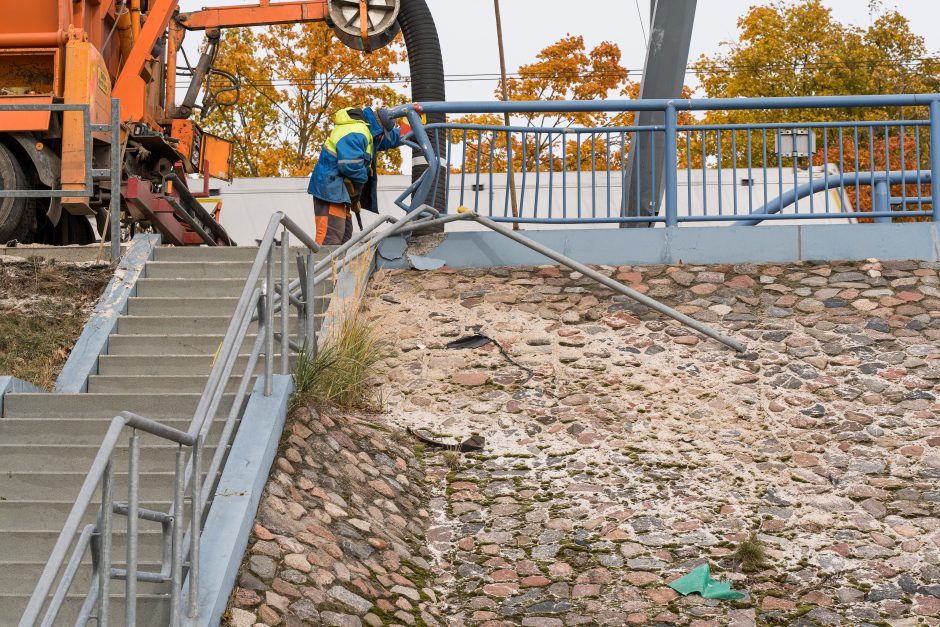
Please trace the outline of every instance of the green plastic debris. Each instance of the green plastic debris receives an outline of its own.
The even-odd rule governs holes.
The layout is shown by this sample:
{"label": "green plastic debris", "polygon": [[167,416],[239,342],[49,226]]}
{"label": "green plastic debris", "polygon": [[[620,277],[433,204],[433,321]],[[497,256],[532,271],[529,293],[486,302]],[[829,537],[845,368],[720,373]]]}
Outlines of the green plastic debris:
{"label": "green plastic debris", "polygon": [[697,567],[693,571],[668,585],[683,596],[697,592],[705,599],[736,600],[744,598],[745,594],[731,590],[731,583],[718,581],[711,578],[709,564],[705,563]]}

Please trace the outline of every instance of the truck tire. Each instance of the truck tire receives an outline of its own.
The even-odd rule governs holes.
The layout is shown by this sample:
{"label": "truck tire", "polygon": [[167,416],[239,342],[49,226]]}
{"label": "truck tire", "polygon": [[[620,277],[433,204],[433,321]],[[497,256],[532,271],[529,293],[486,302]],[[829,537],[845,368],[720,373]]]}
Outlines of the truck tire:
{"label": "truck tire", "polygon": [[[33,199],[4,197],[0,199],[0,246],[12,240],[16,240],[22,243],[28,243],[32,235],[32,228],[35,222],[34,207]],[[0,143],[0,190],[30,189],[26,175],[15,156],[7,147]]]}

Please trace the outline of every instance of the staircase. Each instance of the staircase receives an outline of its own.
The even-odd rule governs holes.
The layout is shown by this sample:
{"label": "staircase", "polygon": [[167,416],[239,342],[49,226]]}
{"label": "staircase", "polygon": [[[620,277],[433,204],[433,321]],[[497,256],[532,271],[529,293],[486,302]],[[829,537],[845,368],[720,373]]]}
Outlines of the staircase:
{"label": "staircase", "polygon": [[[131,411],[186,432],[256,253],[257,248],[158,248],[137,283],[137,289],[99,361],[98,373],[89,378],[87,394],[6,394],[0,423],[0,624],[15,624],[23,611],[112,418],[121,411]],[[175,447],[144,434],[141,443],[140,506],[167,512],[171,504]],[[139,583],[138,624],[166,625],[168,584]],[[162,546],[160,525],[140,521],[140,567],[159,572]],[[90,567],[81,568],[57,624],[72,624],[90,583]],[[115,498],[125,500],[127,493],[127,437],[122,436],[122,447],[115,461]],[[240,379],[235,376],[222,402],[207,443],[216,443]],[[114,517],[115,567],[123,567],[126,517]],[[123,581],[112,581],[112,623],[123,623]],[[332,284],[318,285],[318,312],[325,312]],[[257,323],[253,323],[241,351],[249,353]],[[240,357],[233,374],[240,375],[246,366],[247,354]],[[216,450],[207,445],[204,468]],[[88,522],[93,522],[95,506],[87,514]]]}

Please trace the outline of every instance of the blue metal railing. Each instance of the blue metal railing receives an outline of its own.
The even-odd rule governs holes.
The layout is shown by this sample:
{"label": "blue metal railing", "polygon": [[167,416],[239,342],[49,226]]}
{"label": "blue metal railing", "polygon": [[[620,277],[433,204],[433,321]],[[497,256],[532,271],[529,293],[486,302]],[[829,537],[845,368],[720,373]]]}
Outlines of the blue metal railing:
{"label": "blue metal railing", "polygon": [[[399,205],[410,209],[428,201],[434,191],[443,186],[446,212],[465,207],[496,221],[535,224],[666,224],[714,222],[742,225],[764,221],[822,219],[891,221],[898,218],[940,221],[939,189],[932,185],[940,160],[932,157],[940,152],[940,94],[913,95],[568,102],[439,102],[399,107],[395,114],[408,117],[414,132],[407,143],[429,162],[428,171],[399,198]],[[547,115],[564,119],[578,113],[609,113],[609,119],[622,119],[621,114],[642,111],[662,112],[661,124],[640,126],[548,127],[462,123],[422,124],[419,113]],[[690,113],[748,111],[753,123],[699,124]],[[790,110],[790,122],[760,121],[772,110]],[[446,146],[437,157],[433,146]]]}

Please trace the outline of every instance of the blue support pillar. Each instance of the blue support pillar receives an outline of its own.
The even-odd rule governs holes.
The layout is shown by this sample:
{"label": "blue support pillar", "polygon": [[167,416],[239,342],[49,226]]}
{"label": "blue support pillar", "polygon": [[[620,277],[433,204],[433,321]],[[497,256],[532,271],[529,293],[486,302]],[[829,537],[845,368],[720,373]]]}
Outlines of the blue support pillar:
{"label": "blue support pillar", "polygon": [[677,152],[677,112],[675,107],[670,101],[665,110],[665,139],[664,144],[665,166],[664,170],[665,204],[665,223],[667,227],[673,227],[678,225],[677,193],[677,171],[678,167]]}
{"label": "blue support pillar", "polygon": [[931,193],[932,217],[934,223],[940,222],[940,177],[940,143],[940,100],[935,99],[930,102],[930,127]]}
{"label": "blue support pillar", "polygon": [[[873,197],[873,204],[872,208],[874,212],[885,212],[890,211],[889,196],[889,187],[886,179],[880,179],[875,182]],[[875,223],[885,223],[889,224],[893,221],[891,217],[875,217]]]}

